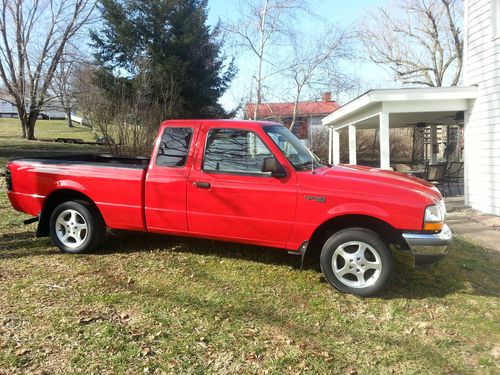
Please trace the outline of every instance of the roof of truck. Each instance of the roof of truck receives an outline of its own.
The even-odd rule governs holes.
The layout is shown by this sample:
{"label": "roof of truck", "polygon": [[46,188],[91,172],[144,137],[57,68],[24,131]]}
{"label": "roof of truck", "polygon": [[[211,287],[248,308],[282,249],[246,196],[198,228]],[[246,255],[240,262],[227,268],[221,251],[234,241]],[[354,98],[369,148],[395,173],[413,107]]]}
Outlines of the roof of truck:
{"label": "roof of truck", "polygon": [[189,124],[189,125],[194,127],[201,126],[202,123],[207,124],[213,125],[224,124],[243,128],[251,126],[260,126],[260,127],[268,125],[283,125],[277,122],[263,121],[244,120],[234,119],[180,119],[178,120],[168,120],[164,121],[161,125],[163,126],[180,125],[180,124],[185,125]]}

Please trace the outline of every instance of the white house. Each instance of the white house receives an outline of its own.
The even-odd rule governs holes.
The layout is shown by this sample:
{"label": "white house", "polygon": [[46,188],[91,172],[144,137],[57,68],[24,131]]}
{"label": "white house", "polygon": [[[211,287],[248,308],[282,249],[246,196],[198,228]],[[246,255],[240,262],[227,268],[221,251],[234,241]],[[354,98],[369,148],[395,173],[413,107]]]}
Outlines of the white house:
{"label": "white house", "polygon": [[473,208],[489,213],[500,215],[500,0],[465,0],[465,28],[466,32],[465,43],[464,85],[478,85],[477,98],[467,113],[469,117],[466,121],[464,137],[465,161],[465,200]]}
{"label": "white house", "polygon": [[17,117],[17,110],[15,106],[11,103],[8,101],[1,98],[0,99],[0,118],[3,117],[8,117],[12,118],[13,117]]}
{"label": "white house", "polygon": [[[371,90],[333,112],[322,120],[323,125],[328,126],[330,133],[330,162],[336,165],[339,161],[339,130],[345,128],[349,129],[349,162],[356,165],[356,129],[379,128],[380,156],[380,168],[390,168],[389,128],[414,126],[415,122],[431,125],[431,143],[435,145],[437,124],[452,125],[463,121],[464,129],[464,200],[467,205],[484,212],[500,215],[500,0],[465,0],[464,78],[462,87],[410,88],[379,90]],[[433,148],[430,160],[433,165],[437,160],[437,148]]]}
{"label": "white house", "polygon": [[[64,111],[59,106],[55,105],[46,104],[43,108],[39,115],[39,118],[56,120],[59,119],[65,119],[66,115]],[[17,110],[16,106],[12,104],[12,99],[9,100],[5,98],[0,97],[0,118],[17,118],[18,116]]]}

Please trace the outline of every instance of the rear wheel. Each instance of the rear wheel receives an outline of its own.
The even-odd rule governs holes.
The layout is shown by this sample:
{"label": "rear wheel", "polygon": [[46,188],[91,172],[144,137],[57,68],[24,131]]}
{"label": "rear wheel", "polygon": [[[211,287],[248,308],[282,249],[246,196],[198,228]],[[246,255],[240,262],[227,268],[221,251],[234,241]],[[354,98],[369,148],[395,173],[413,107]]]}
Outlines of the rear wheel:
{"label": "rear wheel", "polygon": [[392,254],[387,246],[375,232],[362,228],[343,229],[331,236],[326,242],[322,249],[320,261],[321,268],[326,278],[332,286],[344,292],[364,296],[371,296],[381,291],[388,283],[393,273],[394,263]]}
{"label": "rear wheel", "polygon": [[50,231],[51,237],[55,245],[61,250],[68,253],[81,253],[93,250],[102,242],[105,232],[105,224],[100,214],[94,206],[87,202],[83,201],[68,201],[57,206],[52,213],[50,219]]}

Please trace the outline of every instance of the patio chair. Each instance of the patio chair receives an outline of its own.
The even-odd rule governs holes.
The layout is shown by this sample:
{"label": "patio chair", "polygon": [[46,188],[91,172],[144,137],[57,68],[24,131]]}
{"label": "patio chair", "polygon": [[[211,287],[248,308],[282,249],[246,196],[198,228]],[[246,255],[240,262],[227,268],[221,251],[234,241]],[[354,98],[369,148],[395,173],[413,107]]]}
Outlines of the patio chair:
{"label": "patio chair", "polygon": [[449,162],[447,165],[445,177],[444,182],[446,182],[451,196],[452,192],[451,188],[450,183],[455,183],[457,187],[459,194],[462,194],[460,188],[460,180],[462,175],[463,177],[463,162]]}
{"label": "patio chair", "polygon": [[411,167],[409,165],[400,163],[395,163],[394,166],[395,171],[403,173],[407,172],[411,170]]}
{"label": "patio chair", "polygon": [[445,197],[446,195],[446,191],[444,183],[445,183],[446,165],[444,164],[439,164],[437,165],[428,165],[426,172],[425,180],[426,180],[436,186]]}
{"label": "patio chair", "polygon": [[413,170],[420,171],[416,173],[412,173],[412,175],[419,178],[424,179],[426,178],[429,164],[428,161],[427,162],[421,163],[416,163],[412,164],[412,170]]}

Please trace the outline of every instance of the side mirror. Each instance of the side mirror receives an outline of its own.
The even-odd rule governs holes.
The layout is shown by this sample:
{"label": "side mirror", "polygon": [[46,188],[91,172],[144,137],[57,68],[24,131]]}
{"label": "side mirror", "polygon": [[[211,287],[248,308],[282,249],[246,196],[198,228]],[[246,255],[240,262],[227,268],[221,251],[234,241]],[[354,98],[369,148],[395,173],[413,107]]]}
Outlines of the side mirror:
{"label": "side mirror", "polygon": [[282,165],[273,157],[266,157],[268,158],[264,158],[261,170],[263,172],[271,172],[271,176],[273,177],[280,178],[286,177],[286,172]]}

